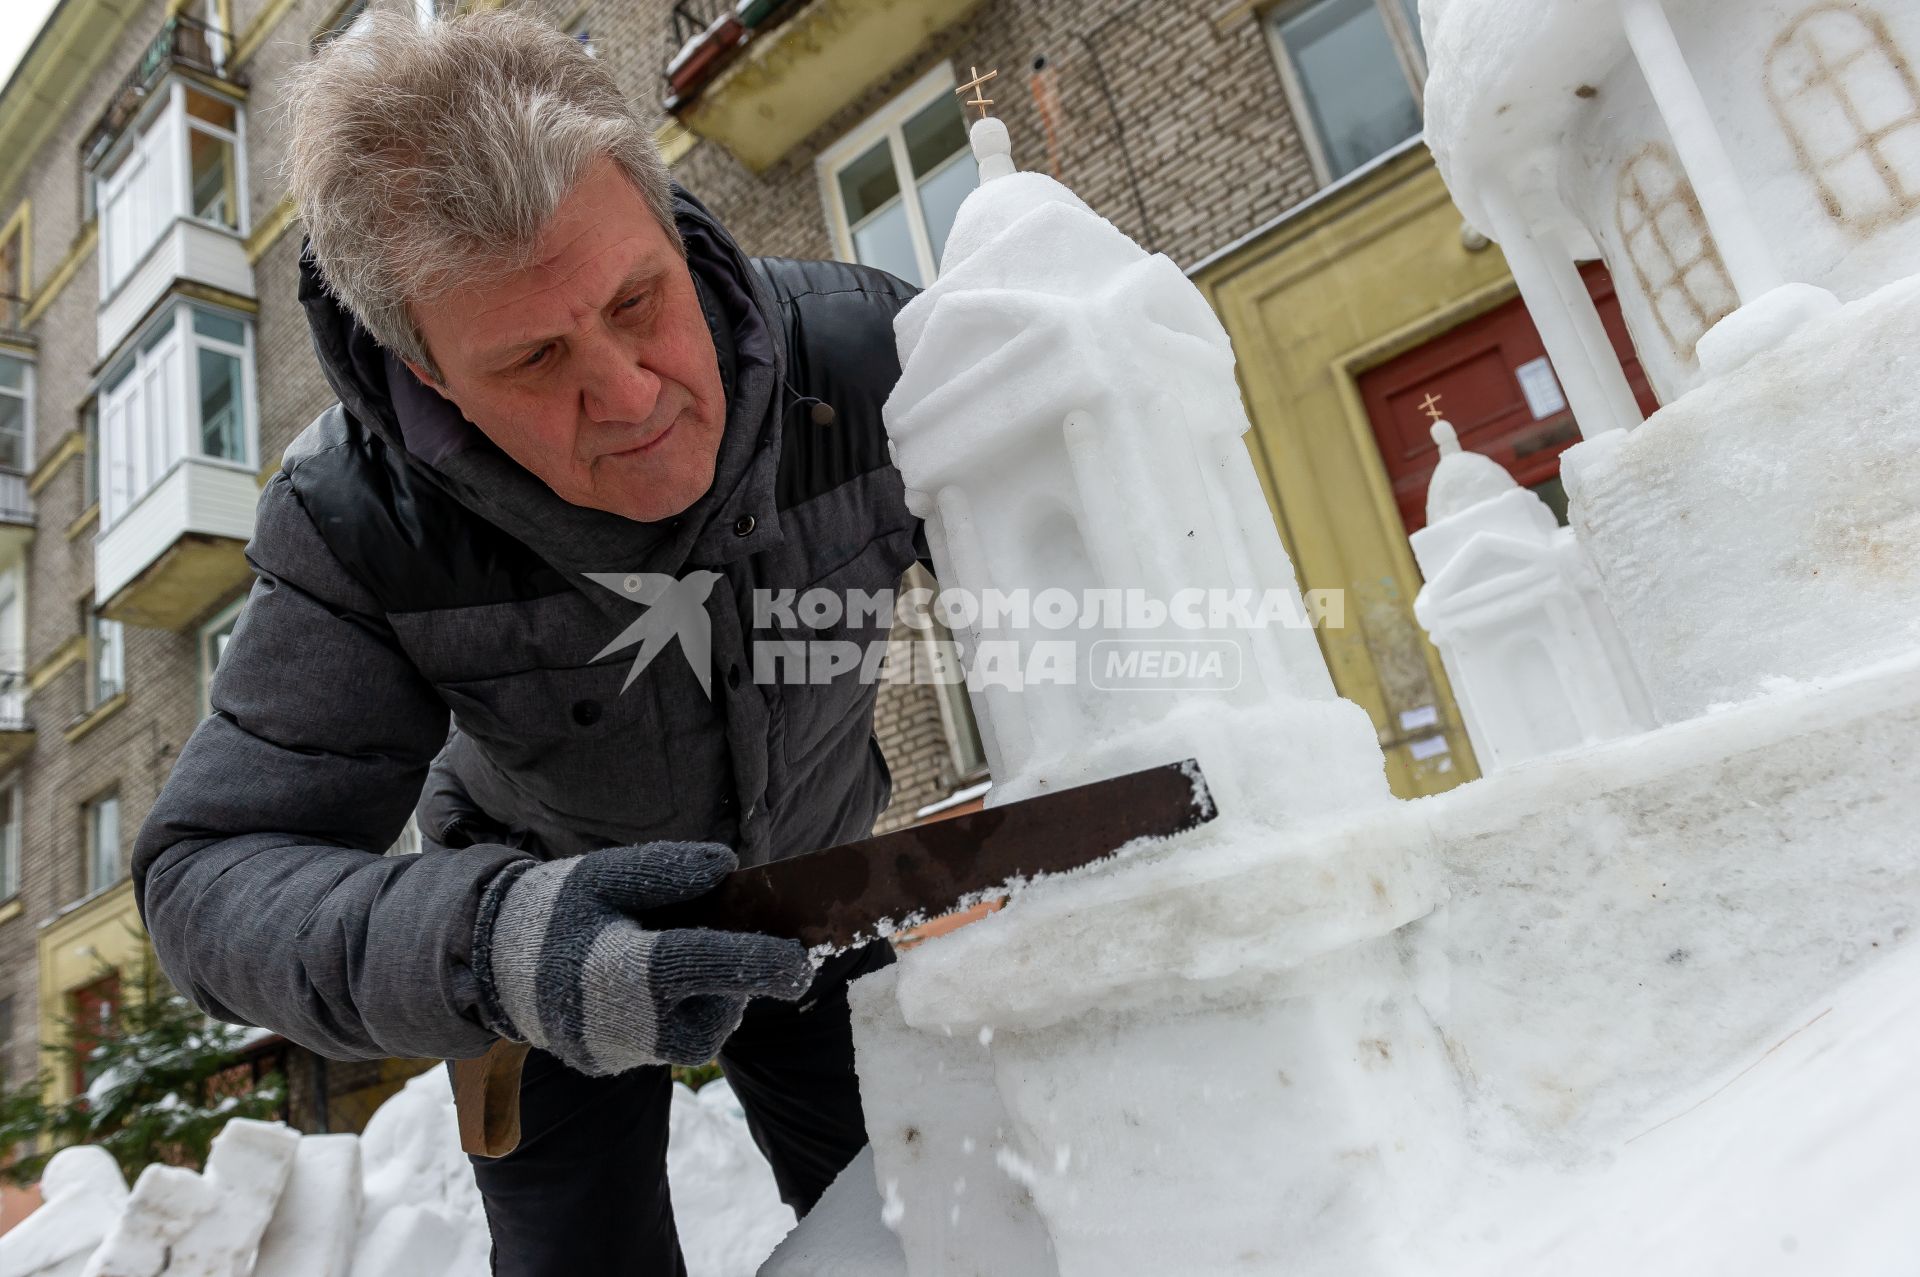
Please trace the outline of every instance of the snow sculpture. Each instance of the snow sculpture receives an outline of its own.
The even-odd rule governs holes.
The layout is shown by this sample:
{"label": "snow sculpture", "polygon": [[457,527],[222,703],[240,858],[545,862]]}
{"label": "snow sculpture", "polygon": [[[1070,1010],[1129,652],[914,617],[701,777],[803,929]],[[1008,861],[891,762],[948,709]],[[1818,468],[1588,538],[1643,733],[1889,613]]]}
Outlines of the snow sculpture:
{"label": "snow sculpture", "polygon": [[[1453,0],[1427,12],[1438,143],[1471,213],[1482,194],[1589,437],[1567,460],[1587,552],[1666,727],[1588,743],[1414,803],[1294,799],[1290,769],[1329,784],[1357,753],[1337,718],[1316,719],[1302,651],[1278,644],[1277,676],[1237,702],[1189,693],[1149,711],[1085,690],[1021,708],[998,689],[972,688],[1017,793],[1110,769],[1126,746],[1196,742],[1210,773],[1223,753],[1233,788],[1212,825],[1024,889],[1006,910],[916,949],[853,988],[856,1048],[873,1147],[871,1183],[836,1186],[833,1212],[805,1221],[766,1271],[779,1277],[1157,1273],[1426,1274],[1903,1272],[1920,1249],[1910,1157],[1920,1118],[1899,1064],[1920,1040],[1920,863],[1911,836],[1920,808],[1908,761],[1920,743],[1920,645],[1913,627],[1920,489],[1910,350],[1920,287],[1898,282],[1869,297],[1842,277],[1898,258],[1861,243],[1795,285],[1774,285],[1701,119],[1651,0],[1548,6]],[[1167,335],[1202,331],[1178,297],[1123,291],[1149,270],[1055,183],[1009,170],[1002,133],[974,125],[985,183],[958,214],[950,276],[902,316],[903,392],[889,421],[903,475],[938,529],[947,581],[1114,582],[1090,498],[1127,511],[1154,567],[1169,560],[1166,529],[1240,523],[1243,545],[1252,506],[1176,483],[1228,375],[1223,353]],[[1700,385],[1643,426],[1573,263],[1617,220],[1612,195],[1581,210],[1558,202],[1588,161],[1615,175],[1656,141],[1673,154],[1673,174],[1637,164],[1640,221],[1692,213],[1741,306],[1698,339]],[[1526,603],[1558,598],[1573,618],[1581,583],[1532,499],[1470,457],[1452,457],[1422,554],[1437,580],[1499,536],[1539,570]],[[1611,104],[1568,124],[1590,99],[1624,95],[1629,30],[1674,135],[1606,150]],[[1697,0],[1682,26],[1717,23],[1730,66],[1766,53],[1752,26],[1790,19],[1778,5]],[[1110,484],[1080,498],[1087,394]],[[1581,601],[1593,643],[1559,652],[1614,668],[1602,615]],[[1107,732],[1080,745],[1098,764],[1077,769],[1058,723]],[[1533,83],[1564,84],[1566,109],[1520,96]],[[1690,296],[1710,314],[1715,277],[1694,276]],[[1661,374],[1674,394],[1685,358],[1669,349]],[[1071,516],[1049,524],[1028,503],[1050,500]],[[1779,214],[1771,196],[1747,210],[1760,226]],[[1656,331],[1642,295],[1636,333]],[[1157,407],[1170,384],[1184,413]]]}
{"label": "snow sculpture", "polygon": [[[1366,1258],[1371,1219],[1444,1173],[1448,1160],[1394,1141],[1395,1129],[1446,1127],[1457,1113],[1439,1041],[1418,1011],[1399,927],[1433,907],[1433,880],[1398,851],[1302,856],[1240,910],[1134,916],[1191,875],[1224,875],[1245,850],[1320,816],[1384,806],[1383,758],[1366,714],[1338,698],[1311,630],[1226,626],[1177,636],[1233,645],[1243,658],[1240,687],[1151,697],[1106,689],[1092,676],[1064,686],[974,687],[1001,800],[1195,754],[1202,763],[1224,815],[1191,837],[1131,852],[1102,908],[1066,917],[1026,896],[1007,942],[1035,946],[1019,960],[986,966],[907,963],[856,988],[857,1046],[885,1215],[913,1273],[1238,1271],[1251,1262],[1332,1244]],[[971,129],[983,183],[960,209],[938,280],[898,317],[904,372],[887,409],[896,458],[914,508],[924,515],[943,589],[1132,590],[1167,601],[1190,588],[1300,596],[1240,435],[1246,431],[1228,339],[1202,298],[1168,259],[1147,254],[1050,177],[1013,171],[1004,125],[989,118]],[[1258,1119],[1181,1091],[1184,1071],[1198,1057],[1221,1089],[1257,1103]],[[1153,1184],[1182,1183],[1182,1211],[1111,1209],[1139,1196],[1145,1166]],[[1251,1182],[1263,1183],[1272,1210],[1205,1209],[1200,1202],[1234,1203]],[[1052,637],[1037,627],[968,637],[1010,641],[1029,654]],[[1089,938],[1112,914],[1125,917],[1123,943]],[[1362,1056],[1328,1050],[1352,1034],[1375,1044]],[[1082,651],[1130,633],[1079,630]],[[1353,1145],[1374,1149],[1367,1168],[1341,1169]],[[1134,1092],[1115,1121],[1114,1077]]]}
{"label": "snow sculpture", "polygon": [[1588,563],[1570,529],[1561,528],[1539,496],[1518,486],[1507,471],[1492,459],[1461,449],[1451,424],[1438,420],[1431,431],[1442,455],[1429,487],[1426,526],[1411,535],[1411,545],[1426,581],[1413,607],[1441,655],[1477,756],[1487,771],[1654,726],[1643,691]]}
{"label": "snow sculpture", "polygon": [[[1074,671],[1073,681],[1007,687],[976,680],[976,708],[995,783],[991,804],[1197,755],[1224,806],[1254,802],[1294,817],[1386,795],[1375,733],[1363,710],[1337,699],[1314,632],[1304,625],[1247,626],[1215,616],[1198,591],[1280,600],[1300,619],[1308,614],[1241,437],[1249,428],[1234,377],[1231,343],[1204,299],[1167,257],[1148,254],[1050,177],[1014,171],[1005,125],[985,118],[971,132],[983,184],[965,203],[946,245],[940,277],[902,311],[896,326],[904,371],[887,407],[887,422],[911,509],[924,518],[941,586],[977,598],[1023,591],[1036,603],[1027,625],[962,624],[956,631],[968,645],[1009,644],[1024,671],[1058,653]],[[1133,648],[1226,654],[1224,685],[1183,695],[1110,694],[1109,655]],[[1289,723],[1288,737],[1315,742],[1313,752],[1250,759],[1233,743],[1256,723],[1265,736],[1276,717]],[[1092,627],[1100,591],[1136,591],[1143,615]],[[1185,625],[1142,626],[1145,607],[1173,605],[1184,590],[1193,601]],[[1043,619],[1055,599],[1074,609],[1071,627],[1050,630]]]}
{"label": "snow sculpture", "polygon": [[[1920,380],[1884,374],[1908,361],[1920,314],[1920,84],[1910,67],[1920,52],[1920,8],[1891,3],[1605,0],[1579,5],[1523,5],[1487,0],[1423,0],[1430,63],[1425,136],[1466,216],[1501,244],[1588,438],[1562,458],[1573,523],[1664,722],[1754,695],[1772,680],[1829,675],[1908,650],[1920,629]],[[1665,406],[1641,427],[1627,384],[1572,263],[1598,255],[1610,266],[1637,350]]]}

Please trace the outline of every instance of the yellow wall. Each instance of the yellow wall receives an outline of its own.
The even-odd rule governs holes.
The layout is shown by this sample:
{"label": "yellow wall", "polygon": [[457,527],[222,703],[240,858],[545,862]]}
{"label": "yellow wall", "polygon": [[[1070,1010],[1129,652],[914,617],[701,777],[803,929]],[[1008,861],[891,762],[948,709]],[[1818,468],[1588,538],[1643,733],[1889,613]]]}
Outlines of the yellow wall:
{"label": "yellow wall", "polygon": [[[134,898],[131,880],[124,881],[56,920],[42,931],[38,940],[40,1041],[48,1046],[68,1040],[63,1022],[69,1014],[68,994],[98,979],[106,968],[118,969],[123,979],[122,997],[138,996],[133,978],[146,951],[146,941]],[[57,1068],[49,1098],[64,1098],[72,1092],[66,1069]]]}
{"label": "yellow wall", "polygon": [[[1417,146],[1301,211],[1196,275],[1234,340],[1242,385],[1254,427],[1248,442],[1304,589],[1344,588],[1347,624],[1320,634],[1339,692],[1369,710],[1386,750],[1394,792],[1409,797],[1442,791],[1479,774],[1436,652],[1413,618],[1411,607],[1421,583],[1358,390],[1358,375],[1511,298],[1516,292],[1497,248],[1470,251],[1462,242],[1462,223],[1425,149]],[[1425,761],[1414,761],[1406,746],[1434,729],[1401,730],[1399,715],[1436,705],[1451,752]]]}

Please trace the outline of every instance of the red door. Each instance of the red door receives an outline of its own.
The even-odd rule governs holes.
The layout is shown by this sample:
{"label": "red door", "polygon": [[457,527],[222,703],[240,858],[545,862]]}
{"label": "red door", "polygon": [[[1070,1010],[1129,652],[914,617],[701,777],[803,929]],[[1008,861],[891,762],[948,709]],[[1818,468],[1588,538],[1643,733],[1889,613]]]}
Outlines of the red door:
{"label": "red door", "polygon": [[[1581,437],[1536,330],[1521,301],[1516,298],[1359,377],[1359,387],[1408,532],[1424,527],[1426,490],[1439,455],[1429,433],[1433,420],[1423,408],[1429,394],[1439,397],[1438,410],[1456,427],[1462,447],[1491,456],[1507,468],[1521,485],[1538,491],[1564,522],[1565,496],[1559,485],[1559,454]],[[1581,269],[1642,411],[1649,414],[1659,406],[1631,345],[1610,276],[1597,261]]]}
{"label": "red door", "polygon": [[70,1081],[74,1095],[83,1094],[99,1070],[88,1059],[93,1049],[111,1032],[119,1010],[120,992],[120,977],[115,972],[69,993],[69,1008],[73,1029],[74,1062]]}

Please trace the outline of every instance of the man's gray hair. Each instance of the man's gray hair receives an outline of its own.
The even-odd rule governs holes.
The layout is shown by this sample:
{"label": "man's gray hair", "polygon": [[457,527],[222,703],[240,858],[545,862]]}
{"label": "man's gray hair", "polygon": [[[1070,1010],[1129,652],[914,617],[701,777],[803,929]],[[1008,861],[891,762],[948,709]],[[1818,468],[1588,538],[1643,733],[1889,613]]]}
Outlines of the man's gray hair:
{"label": "man's gray hair", "polygon": [[672,242],[678,246],[667,170],[648,130],[606,70],[573,37],[526,16],[498,12],[426,24],[399,13],[375,13],[295,71],[286,87],[290,147],[283,168],[327,288],[381,344],[442,379],[408,307],[530,264],[537,239],[570,189],[601,156],[626,173]]}

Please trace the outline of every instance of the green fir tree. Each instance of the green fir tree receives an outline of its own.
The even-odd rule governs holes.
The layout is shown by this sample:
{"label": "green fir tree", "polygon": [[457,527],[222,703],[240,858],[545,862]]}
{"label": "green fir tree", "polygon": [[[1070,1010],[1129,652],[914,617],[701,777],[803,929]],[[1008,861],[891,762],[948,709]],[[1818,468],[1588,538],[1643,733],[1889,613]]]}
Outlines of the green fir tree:
{"label": "green fir tree", "polygon": [[20,1156],[0,1169],[0,1178],[22,1184],[34,1182],[53,1153],[74,1144],[95,1144],[112,1153],[130,1183],[146,1165],[158,1162],[200,1169],[214,1138],[232,1117],[274,1120],[280,1116],[286,1087],[277,1073],[254,1080],[239,1055],[253,1031],[209,1019],[167,983],[148,954],[133,970],[123,973],[122,988],[135,990],[104,1029],[89,1026],[91,1046],[71,1022],[65,1025],[66,1045],[46,1049],[63,1071],[77,1070],[90,1081],[81,1093],[63,1101],[46,1103],[47,1074],[0,1094],[0,1161],[9,1148]]}

